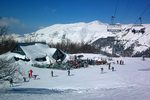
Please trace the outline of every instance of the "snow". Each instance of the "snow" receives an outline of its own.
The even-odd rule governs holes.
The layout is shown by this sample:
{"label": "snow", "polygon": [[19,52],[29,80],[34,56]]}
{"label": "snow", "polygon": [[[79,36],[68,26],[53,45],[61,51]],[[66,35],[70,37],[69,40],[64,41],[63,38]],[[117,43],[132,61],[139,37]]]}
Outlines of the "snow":
{"label": "snow", "polygon": [[[47,99],[58,100],[60,99],[65,100],[101,100],[99,99],[106,100],[134,100],[132,99],[139,100],[149,100],[150,96],[150,87],[149,89],[150,83],[150,72],[149,74],[150,68],[150,59],[146,58],[144,62],[141,58],[133,58],[122,57],[118,58],[112,58],[112,62],[111,64],[115,69],[115,71],[108,70],[108,65],[92,65],[86,68],[72,69],[71,72],[71,76],[68,76],[66,70],[54,70],[53,68],[54,76],[55,77],[51,77],[51,73],[50,73],[52,69],[40,68],[33,67],[27,62],[25,63],[22,61],[17,62],[24,71],[28,76],[28,72],[31,68],[33,70],[33,74],[37,74],[40,79],[30,79],[29,82],[26,82],[14,84],[14,87],[9,88],[4,90],[5,89],[0,89],[0,98],[3,100],[13,100],[11,99],[18,100],[34,99],[39,100],[49,100]],[[100,57],[104,57],[103,55],[89,54],[81,54],[88,58],[90,57],[92,59]],[[121,65],[116,63],[117,60],[124,60],[125,64]],[[99,69],[103,67],[104,68],[104,72],[102,73]]]}
{"label": "snow", "polygon": [[112,48],[109,47],[111,46],[108,46],[104,47],[100,50],[105,51],[106,51],[111,54],[112,54]]}
{"label": "snow", "polygon": [[[14,38],[18,41],[25,41],[29,40],[34,41],[43,41],[47,43],[59,43],[63,40],[67,41],[68,38],[71,42],[76,42],[78,43],[83,42],[88,43],[92,43],[100,38],[106,38],[112,36],[116,37],[120,40],[122,40],[126,41],[124,45],[125,45],[125,49],[129,47],[133,44],[137,42],[142,46],[137,48],[142,48],[137,50],[135,46],[134,50],[135,50],[134,54],[138,52],[144,51],[150,47],[150,24],[143,24],[143,26],[139,26],[132,24],[126,24],[120,25],[122,24],[116,24],[121,26],[115,28],[121,28],[122,32],[112,33],[107,31],[107,29],[109,25],[101,22],[97,20],[87,23],[83,22],[67,24],[57,24],[46,27],[36,31],[36,32],[25,34],[24,37],[18,36],[19,35],[14,35]],[[145,28],[145,34],[139,33],[134,34],[132,31],[134,29],[140,30],[138,29]],[[129,32],[125,31],[130,28]],[[143,48],[144,45],[145,47],[145,49],[141,49]]]}
{"label": "snow", "polygon": [[[95,21],[87,23],[82,22],[70,24],[57,24],[43,28],[39,30],[37,30],[37,31],[30,34],[25,34],[25,38],[33,40],[42,41],[46,41],[48,43],[54,43],[61,42],[63,38],[64,35],[66,40],[67,39],[68,39],[72,41],[73,42],[89,42],[94,39],[98,37],[103,37],[112,36],[112,34],[107,32],[107,25],[99,21]],[[17,37],[16,39],[18,39]],[[74,38],[75,37],[77,38]]]}
{"label": "snow", "polygon": [[[67,71],[55,70],[53,70],[55,75],[56,75],[56,78],[52,78],[50,75],[50,69],[46,69],[32,68],[32,69],[34,73],[39,75],[41,79],[39,80],[33,80],[32,81],[19,87],[23,88],[27,88],[25,87],[32,88],[39,88],[58,89],[87,89],[96,88],[94,89],[101,88],[111,88],[124,87],[135,85],[136,82],[136,85],[142,84],[149,85],[150,81],[149,79],[146,84],[146,81],[147,77],[143,78],[136,78],[136,79],[134,78],[143,74],[140,70],[139,72],[138,70],[146,68],[145,67],[145,66],[143,67],[139,64],[136,65],[136,66],[129,69],[126,68],[127,65],[114,65],[112,66],[115,66],[116,72],[111,72],[113,71],[107,70],[107,65],[93,66],[92,66],[88,68],[84,68],[71,70],[72,76],[68,77],[67,75]],[[129,66],[136,63],[139,59],[137,61],[134,59],[130,59],[134,62],[132,63],[124,61],[129,64],[128,65]],[[100,74],[100,67],[104,67],[104,74]],[[128,76],[131,74],[133,76]],[[119,68],[119,67],[123,67],[124,68]],[[137,65],[138,67],[138,68],[136,67]],[[136,68],[137,71],[135,71]],[[147,75],[148,74],[144,74],[145,75]],[[130,84],[133,83],[135,84]],[[143,62],[142,64],[144,64]],[[145,73],[145,71],[143,72]],[[128,72],[125,72],[126,71]],[[127,74],[124,74],[125,73]],[[127,80],[124,80],[125,79]]]}
{"label": "snow", "polygon": [[34,61],[35,58],[49,56],[52,60],[52,55],[55,53],[56,49],[57,48],[49,48],[49,46],[45,44],[37,43],[35,45],[23,46],[21,46],[21,47],[25,53],[27,57],[33,59]]}

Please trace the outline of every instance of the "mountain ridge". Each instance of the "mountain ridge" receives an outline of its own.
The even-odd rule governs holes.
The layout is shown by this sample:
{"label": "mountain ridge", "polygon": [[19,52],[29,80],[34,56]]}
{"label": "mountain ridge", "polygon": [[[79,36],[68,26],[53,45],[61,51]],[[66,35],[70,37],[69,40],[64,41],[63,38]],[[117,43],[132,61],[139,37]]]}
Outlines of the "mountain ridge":
{"label": "mountain ridge", "polygon": [[82,42],[87,43],[93,44],[92,43],[100,38],[114,37],[120,40],[126,41],[126,43],[124,42],[123,41],[125,48],[126,49],[133,46],[134,44],[134,54],[138,52],[141,52],[148,49],[150,46],[150,24],[144,24],[140,27],[144,27],[145,29],[145,33],[143,34],[139,32],[135,33],[134,34],[133,29],[140,28],[132,24],[118,24],[121,25],[121,32],[115,32],[117,33],[107,31],[109,24],[100,22],[101,21],[96,20],[88,23],[83,22],[66,24],[55,24],[38,30],[29,34],[25,34],[24,37],[16,37],[16,40],[19,41],[39,41],[43,41],[47,43],[56,43],[68,40],[72,42],[76,42],[78,43]]}

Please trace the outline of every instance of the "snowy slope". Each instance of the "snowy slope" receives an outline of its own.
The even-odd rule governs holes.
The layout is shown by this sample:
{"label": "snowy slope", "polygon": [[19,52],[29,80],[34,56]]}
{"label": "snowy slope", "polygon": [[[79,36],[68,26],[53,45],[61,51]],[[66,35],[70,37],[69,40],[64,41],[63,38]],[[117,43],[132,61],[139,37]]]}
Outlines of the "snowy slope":
{"label": "snowy slope", "polygon": [[[134,34],[132,31],[133,28],[136,29],[138,29],[138,27],[133,27],[133,25],[134,24],[130,24],[122,25],[122,30],[124,31],[115,34],[107,31],[107,28],[108,24],[100,22],[101,21],[95,21],[87,23],[82,22],[69,24],[57,24],[50,26],[44,28],[30,34],[25,34],[25,36],[23,37],[16,37],[16,40],[21,41],[44,41],[48,43],[53,43],[69,41],[74,42],[80,42],[91,43],[95,41],[100,38],[106,38],[110,36],[113,36],[120,40],[123,40],[125,47],[125,49],[132,45],[136,46],[134,48],[134,54],[138,52],[144,51],[150,47],[150,24],[144,24],[144,26],[146,29],[144,34],[138,33]],[[128,32],[126,30],[128,29],[132,29]]]}
{"label": "snowy slope", "polygon": [[[14,85],[15,86],[8,90],[0,90],[0,98],[3,100],[13,100],[11,99],[20,100],[34,99],[39,100],[72,100],[135,100],[149,100],[150,96],[150,78],[149,80],[150,75],[149,70],[150,72],[150,59],[148,58],[144,61],[143,62],[141,58],[123,58],[119,57],[121,58],[113,58],[114,63],[111,65],[115,67],[115,71],[108,70],[108,65],[90,66],[88,68],[84,68],[76,69],[71,70],[71,76],[67,76],[67,71],[57,70],[53,70],[54,72],[54,78],[53,76],[52,78],[50,73],[51,69],[45,69],[32,67],[27,63],[22,62],[18,62],[25,71],[27,74],[27,71],[31,69],[33,70],[33,74],[38,74],[40,79],[35,80],[31,78],[29,82],[26,82],[14,84]],[[116,60],[124,60],[126,65],[122,65],[116,64]],[[101,73],[100,68],[104,67],[104,71],[105,72]],[[98,55],[94,55],[90,54],[91,59]]]}
{"label": "snowy slope", "polygon": [[[141,58],[114,58],[114,62],[116,62],[117,59],[119,60],[123,60],[125,61],[125,65],[121,65],[112,63],[112,66],[114,66],[116,71],[112,72],[111,70],[108,70],[108,65],[91,66],[87,68],[85,68],[75,69],[71,70],[71,77],[67,76],[67,72],[65,69],[64,71],[60,70],[53,70],[54,72],[54,76],[56,77],[51,77],[50,71],[52,71],[50,69],[46,69],[31,67],[30,65],[26,65],[24,69],[27,71],[30,69],[34,70],[33,71],[33,74],[35,74],[39,75],[40,79],[38,80],[31,79],[30,82],[26,83],[24,83],[17,88],[39,88],[58,89],[76,89],[74,90],[83,89],[90,89],[109,88],[129,87],[132,86],[148,86],[150,85],[150,81],[148,78],[150,75],[149,71],[150,67],[149,68],[150,60],[150,59],[146,59],[146,61],[142,61],[142,59]],[[104,68],[104,72],[102,74],[100,70],[101,66],[102,67]],[[93,55],[93,59],[95,56],[96,55]]]}

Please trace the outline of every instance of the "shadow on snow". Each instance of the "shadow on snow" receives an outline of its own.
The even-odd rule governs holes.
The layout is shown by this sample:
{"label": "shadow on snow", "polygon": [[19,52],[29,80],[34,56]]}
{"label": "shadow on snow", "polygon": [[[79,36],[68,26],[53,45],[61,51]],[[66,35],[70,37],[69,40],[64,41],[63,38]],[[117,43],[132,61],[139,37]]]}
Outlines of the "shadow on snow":
{"label": "shadow on snow", "polygon": [[55,89],[51,89],[37,88],[14,88],[6,91],[4,92],[6,93],[12,93],[25,94],[51,94],[58,93],[56,94],[62,93],[65,91]]}
{"label": "shadow on snow", "polygon": [[150,71],[150,68],[146,68],[148,69],[139,69],[139,71]]}

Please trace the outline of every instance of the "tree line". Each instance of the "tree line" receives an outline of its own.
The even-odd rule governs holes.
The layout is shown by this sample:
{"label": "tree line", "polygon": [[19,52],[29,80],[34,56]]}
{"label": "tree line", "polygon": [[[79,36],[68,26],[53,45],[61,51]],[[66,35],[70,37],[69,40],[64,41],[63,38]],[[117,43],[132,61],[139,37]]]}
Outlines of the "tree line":
{"label": "tree line", "polygon": [[63,41],[59,43],[54,44],[52,43],[47,44],[50,46],[48,47],[55,48],[56,48],[61,50],[65,52],[66,53],[71,53],[69,54],[78,53],[98,53],[99,51],[96,47],[87,43],[82,42],[80,43],[76,43],[69,41],[65,42]]}

